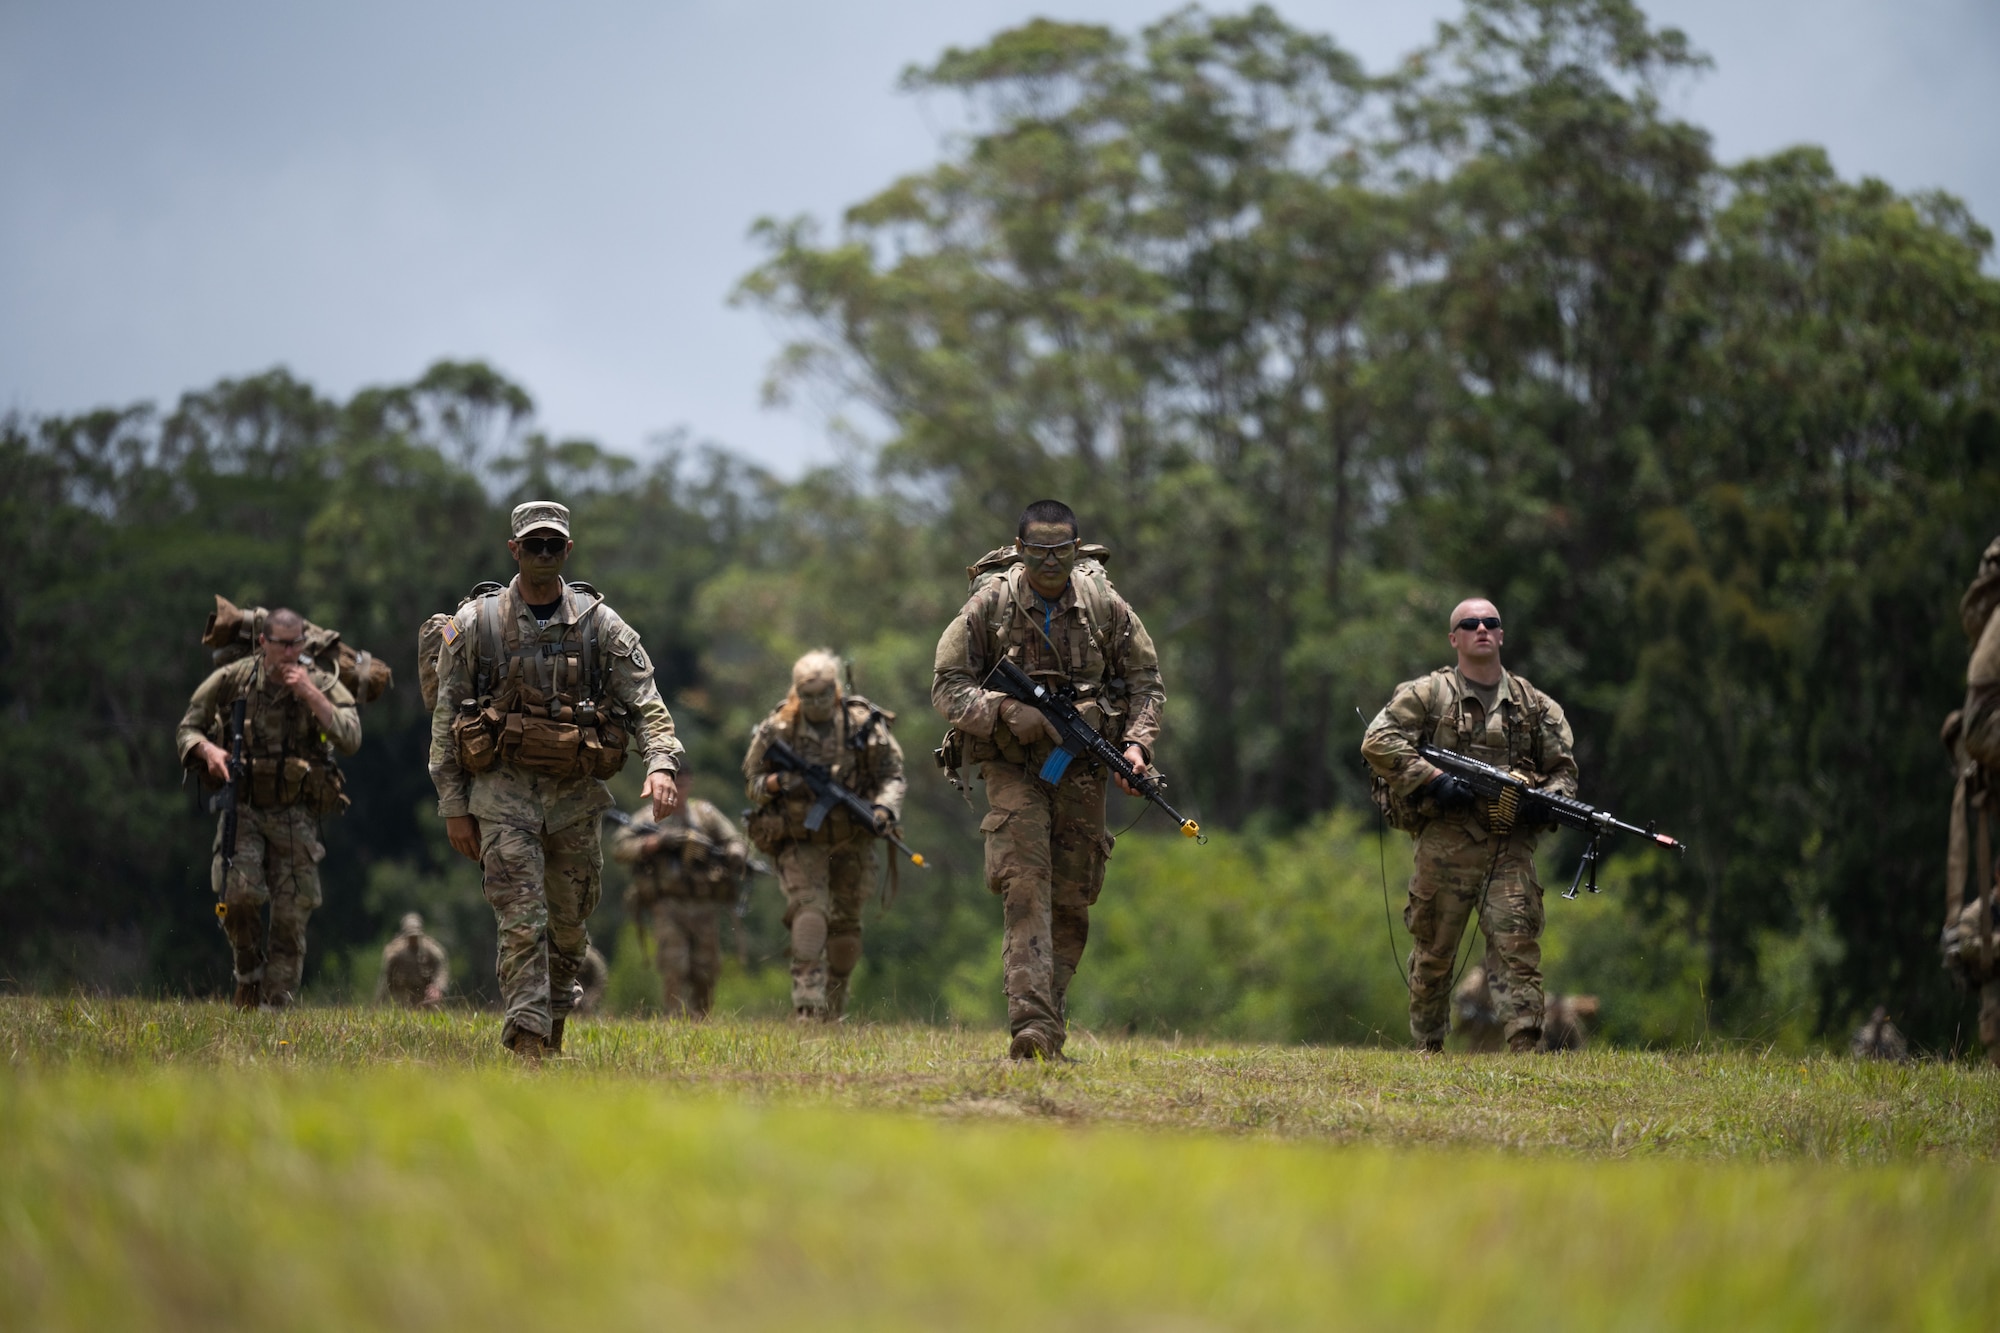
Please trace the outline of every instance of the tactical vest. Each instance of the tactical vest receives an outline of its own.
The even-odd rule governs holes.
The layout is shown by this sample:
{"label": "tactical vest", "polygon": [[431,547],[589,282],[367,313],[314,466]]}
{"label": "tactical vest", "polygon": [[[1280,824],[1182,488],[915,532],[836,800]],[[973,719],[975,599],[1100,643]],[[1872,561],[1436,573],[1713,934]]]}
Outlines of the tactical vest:
{"label": "tactical vest", "polygon": [[[873,800],[872,777],[878,769],[896,715],[859,695],[845,695],[837,715],[842,732],[838,740],[838,754],[829,762],[826,756],[800,751],[808,761],[828,764],[836,779],[866,800]],[[859,827],[844,806],[836,806],[815,831],[804,826],[814,798],[802,783],[746,816],[748,837],[760,850],[770,853],[782,843],[846,843],[857,838],[873,836],[873,829]],[[771,734],[798,750],[802,723],[787,723],[775,716],[770,725]]]}
{"label": "tactical vest", "polygon": [[468,599],[477,601],[474,632],[468,637],[475,697],[460,701],[453,729],[460,765],[468,775],[486,772],[504,761],[556,779],[584,777],[607,779],[623,768],[635,720],[609,693],[600,637],[602,597],[588,583],[570,582],[567,588],[594,599],[573,624],[548,624],[532,642],[522,639],[519,616],[505,614],[506,588],[482,583]]}
{"label": "tactical vest", "polygon": [[[338,814],[350,805],[332,746],[309,708],[286,689],[276,698],[259,684],[262,673],[261,662],[240,667],[236,693],[247,700],[244,730],[244,757],[247,782],[240,796],[254,808],[269,809],[304,806],[317,815]],[[227,703],[209,721],[207,733],[211,741],[227,750],[232,740],[227,734]]]}
{"label": "tactical vest", "polygon": [[[1419,742],[1465,755],[1501,769],[1541,774],[1544,757],[1542,739],[1548,708],[1546,698],[1521,675],[1508,672],[1505,701],[1514,705],[1503,710],[1503,744],[1496,746],[1488,742],[1489,731],[1482,722],[1475,730],[1470,724],[1477,702],[1460,693],[1447,702],[1452,668],[1439,668],[1416,687],[1425,704],[1425,726]],[[1390,827],[1415,833],[1437,816],[1415,792],[1399,797],[1379,774],[1371,773],[1371,796]],[[1472,815],[1485,827],[1490,816],[1483,797],[1476,804]]]}

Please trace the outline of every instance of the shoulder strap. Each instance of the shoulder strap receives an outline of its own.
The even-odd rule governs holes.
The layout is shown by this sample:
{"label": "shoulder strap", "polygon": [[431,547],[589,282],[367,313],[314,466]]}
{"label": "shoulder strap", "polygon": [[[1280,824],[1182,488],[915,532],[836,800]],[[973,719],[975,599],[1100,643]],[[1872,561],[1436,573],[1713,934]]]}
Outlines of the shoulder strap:
{"label": "shoulder strap", "polygon": [[475,667],[475,694],[483,700],[490,695],[494,684],[494,676],[503,653],[503,635],[499,608],[505,590],[497,590],[481,596],[478,607],[477,660]]}

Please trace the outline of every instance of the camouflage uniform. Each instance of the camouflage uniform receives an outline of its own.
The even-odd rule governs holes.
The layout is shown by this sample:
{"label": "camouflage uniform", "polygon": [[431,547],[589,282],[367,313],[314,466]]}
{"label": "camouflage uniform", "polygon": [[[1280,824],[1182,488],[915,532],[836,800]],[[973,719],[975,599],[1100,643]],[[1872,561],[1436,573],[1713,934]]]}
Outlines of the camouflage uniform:
{"label": "camouflage uniform", "polygon": [[[692,799],[652,829],[622,826],[612,835],[611,856],[632,867],[632,884],[625,903],[626,915],[652,939],[666,1010],[671,1015],[705,1016],[711,1009],[721,964],[721,918],[724,906],[736,899],[748,854],[741,833],[719,809],[707,801]],[[665,839],[659,850],[648,855],[647,844],[657,834]]]}
{"label": "camouflage uniform", "polygon": [[[475,816],[479,824],[483,886],[498,923],[498,974],[506,1015],[502,1038],[510,1047],[523,1029],[552,1039],[574,1003],[576,978],[589,943],[584,922],[599,901],[602,858],[597,819],[614,801],[597,775],[552,776],[525,763],[517,720],[528,714],[538,725],[551,709],[576,720],[546,734],[572,747],[600,742],[581,721],[587,704],[620,706],[636,728],[632,745],[642,753],[646,773],[678,771],[683,751],[638,635],[588,585],[572,584],[544,627],[521,599],[518,577],[500,592],[469,600],[445,627],[437,661],[438,686],[429,763],[442,817]],[[465,700],[486,703],[480,714],[496,721],[497,756],[484,771],[467,774],[453,725],[472,713]],[[603,677],[603,700],[588,701],[582,651],[593,622]],[[494,619],[487,630],[501,639],[498,665],[483,661],[481,620],[489,605]],[[475,658],[480,671],[493,673],[489,704],[481,698],[475,677]]]}
{"label": "camouflage uniform", "polygon": [[[1978,1034],[1991,1062],[2000,1066],[2000,900],[1991,853],[1991,824],[2000,790],[1993,777],[2000,772],[2000,537],[1984,551],[1977,576],[1960,602],[1961,625],[1972,645],[1967,671],[1967,690],[1963,706],[1948,717],[1942,739],[1951,754],[1956,774],[1947,862],[1947,898],[1942,943],[1945,966],[1961,983],[1979,990]],[[1972,875],[1972,893],[1966,893],[1967,875]]]}
{"label": "camouflage uniform", "polygon": [[[1411,1037],[1421,1046],[1441,1042],[1448,1032],[1451,975],[1466,921],[1475,911],[1489,944],[1494,1011],[1510,1045],[1538,1041],[1544,1022],[1539,938],[1544,924],[1543,896],[1532,858],[1541,829],[1518,825],[1496,841],[1483,800],[1469,811],[1449,813],[1423,811],[1414,832],[1416,863],[1403,920],[1414,938],[1408,968]],[[1401,685],[1367,729],[1362,746],[1364,757],[1397,797],[1409,802],[1439,771],[1415,752],[1422,741],[1525,775],[1533,785],[1557,794],[1575,796],[1577,777],[1570,729],[1558,704],[1521,677],[1504,671],[1493,713],[1487,716],[1472,687],[1454,665]]]}
{"label": "camouflage uniform", "polygon": [[886,809],[899,821],[906,791],[902,749],[889,729],[895,716],[858,696],[843,697],[829,722],[815,723],[801,713],[794,695],[757,726],[743,764],[754,834],[771,855],[787,905],[783,919],[791,935],[792,1002],[798,1015],[838,1020],[844,1013],[852,974],[862,956],[862,909],[875,873],[875,832],[857,823],[843,806],[834,808],[815,832],[803,826],[813,799],[802,778],[787,774],[780,793],[768,792],[764,780],[774,770],[765,757],[772,739],[782,739],[810,763],[823,765],[866,802]]}
{"label": "camouflage uniform", "polygon": [[[234,976],[240,996],[250,987],[263,1005],[278,1007],[292,1002],[301,981],[308,918],[323,900],[317,865],[326,853],[319,837],[319,819],[346,804],[333,754],[354,754],[362,739],[355,699],[332,672],[308,667],[308,677],[333,705],[332,726],[324,731],[312,711],[266,669],[261,653],[216,669],[195,692],[177,730],[176,746],[183,765],[199,766],[194,753],[203,739],[228,747],[225,730],[234,700],[246,699],[245,760],[250,771],[239,793],[236,853],[226,885],[222,866],[220,818],[214,843],[211,880],[222,907],[222,927],[232,947]],[[262,910],[269,904],[268,951]]]}
{"label": "camouflage uniform", "polygon": [[1011,1033],[1050,1056],[1059,1054],[1066,1036],[1065,996],[1088,940],[1089,910],[1099,896],[1113,841],[1105,828],[1105,773],[1075,762],[1053,787],[1036,775],[1054,744],[1043,735],[1024,746],[999,715],[1004,695],[984,689],[985,678],[1003,654],[1041,682],[1075,687],[1079,708],[1114,744],[1138,746],[1150,758],[1160,730],[1165,697],[1155,647],[1143,624],[1097,565],[1078,564],[1061,596],[1046,602],[1032,589],[1025,566],[1017,564],[977,588],[939,640],[934,663],[933,704],[954,730],[968,761],[979,763],[990,811],[982,821],[987,885],[1003,902],[1003,976]]}
{"label": "camouflage uniform", "polygon": [[450,967],[447,953],[439,942],[424,933],[422,919],[417,913],[409,913],[403,918],[398,935],[384,947],[375,998],[377,1004],[393,1002],[408,1008],[436,1008],[441,1001],[448,984]]}

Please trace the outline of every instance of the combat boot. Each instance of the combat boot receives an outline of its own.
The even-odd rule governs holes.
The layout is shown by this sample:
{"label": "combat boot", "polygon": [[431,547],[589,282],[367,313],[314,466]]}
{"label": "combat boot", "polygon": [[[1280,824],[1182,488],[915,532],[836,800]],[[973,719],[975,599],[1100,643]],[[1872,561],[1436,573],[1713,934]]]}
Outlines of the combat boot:
{"label": "combat boot", "polygon": [[1533,1053],[1538,1050],[1542,1034],[1539,1029],[1523,1029],[1510,1034],[1507,1039],[1509,1052],[1514,1054]]}
{"label": "combat boot", "polygon": [[511,1049],[517,1060],[524,1065],[532,1067],[539,1065],[546,1051],[546,1040],[542,1035],[522,1028],[516,1034]]}
{"label": "combat boot", "polygon": [[1010,1043],[1008,1055],[1011,1060],[1028,1061],[1039,1059],[1046,1061],[1051,1058],[1049,1050],[1039,1035],[1031,1028],[1014,1034]]}
{"label": "combat boot", "polygon": [[1425,1055],[1433,1055],[1442,1054],[1444,1050],[1444,1041],[1440,1038],[1432,1038],[1424,1040],[1418,1047],[1418,1053]]}
{"label": "combat boot", "polygon": [[254,981],[248,982],[238,981],[235,986],[233,1001],[234,1007],[239,1010],[252,1010],[259,1006],[261,994],[261,983]]}

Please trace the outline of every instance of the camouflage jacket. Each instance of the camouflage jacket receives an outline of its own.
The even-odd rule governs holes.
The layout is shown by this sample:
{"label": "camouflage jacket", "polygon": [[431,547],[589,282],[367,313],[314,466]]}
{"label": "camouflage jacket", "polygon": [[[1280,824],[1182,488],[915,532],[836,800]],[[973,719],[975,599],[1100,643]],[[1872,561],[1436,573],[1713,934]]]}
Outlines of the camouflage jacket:
{"label": "camouflage jacket", "polygon": [[[1416,752],[1422,742],[1528,776],[1541,789],[1573,798],[1578,786],[1572,733],[1560,706],[1523,677],[1503,670],[1498,703],[1489,717],[1459,669],[1453,665],[1400,685],[1367,728],[1361,748],[1366,761],[1398,797],[1408,798],[1440,772]],[[1483,834],[1482,813],[1476,809],[1444,818],[1465,824],[1476,834]]]}
{"label": "camouflage jacket", "polygon": [[1005,695],[984,688],[985,678],[1003,655],[1039,681],[1075,688],[1079,710],[1111,741],[1138,745],[1150,760],[1161,728],[1165,697],[1156,649],[1141,620],[1100,571],[1077,571],[1059,598],[1046,602],[1031,587],[1025,566],[1017,565],[976,590],[940,638],[934,659],[933,706],[969,743],[969,757],[977,762],[997,758],[1016,763],[1039,762],[1053,746],[1045,737],[1024,748],[998,716]]}
{"label": "camouflage jacket", "polygon": [[324,729],[309,707],[278,681],[267,677],[261,654],[253,654],[215,670],[195,691],[176,731],[177,754],[185,766],[202,739],[228,747],[227,720],[234,700],[246,698],[245,755],[251,759],[302,758],[313,764],[331,763],[328,747],[340,754],[353,755],[362,741],[361,725],[354,697],[335,675],[316,666],[308,668],[308,677],[333,705],[332,724]]}
{"label": "camouflage jacket", "polygon": [[[823,725],[790,715],[785,704],[772,711],[756,728],[743,763],[747,796],[757,812],[781,805],[790,837],[806,837],[803,824],[813,798],[802,780],[791,776],[778,794],[767,791],[764,779],[774,770],[765,757],[772,739],[782,738],[808,762],[827,766],[837,779],[867,802],[887,809],[899,821],[907,789],[902,751],[890,728],[895,716],[857,695],[845,696],[833,720]],[[848,815],[837,808],[822,827],[832,837],[846,829]]]}
{"label": "camouflage jacket", "polygon": [[417,1004],[425,998],[427,990],[434,985],[442,992],[448,983],[450,961],[442,945],[425,933],[399,935],[384,947],[375,998],[378,1004],[392,998],[405,1004]]}
{"label": "camouflage jacket", "polygon": [[[614,803],[603,781],[592,777],[550,778],[504,760],[488,771],[468,777],[460,766],[452,726],[460,700],[473,697],[479,598],[461,606],[446,629],[438,660],[438,695],[433,713],[429,771],[439,796],[438,813],[447,818],[467,815],[526,830],[554,832],[600,813]],[[594,605],[605,662],[606,691],[638,721],[634,742],[645,758],[645,773],[678,772],[683,752],[669,712],[658,691],[652,666],[636,632],[609,607],[574,587],[566,588],[563,601],[546,626],[539,626],[519,595],[518,578],[500,594],[502,618],[512,617],[521,642],[573,645],[579,640],[579,616]]]}
{"label": "camouflage jacket", "polygon": [[706,800],[692,799],[656,825],[655,831],[665,835],[664,845],[650,855],[645,848],[654,833],[619,825],[612,837],[609,851],[614,860],[632,866],[632,900],[639,905],[661,898],[733,899],[749,851],[741,833],[722,811]]}

